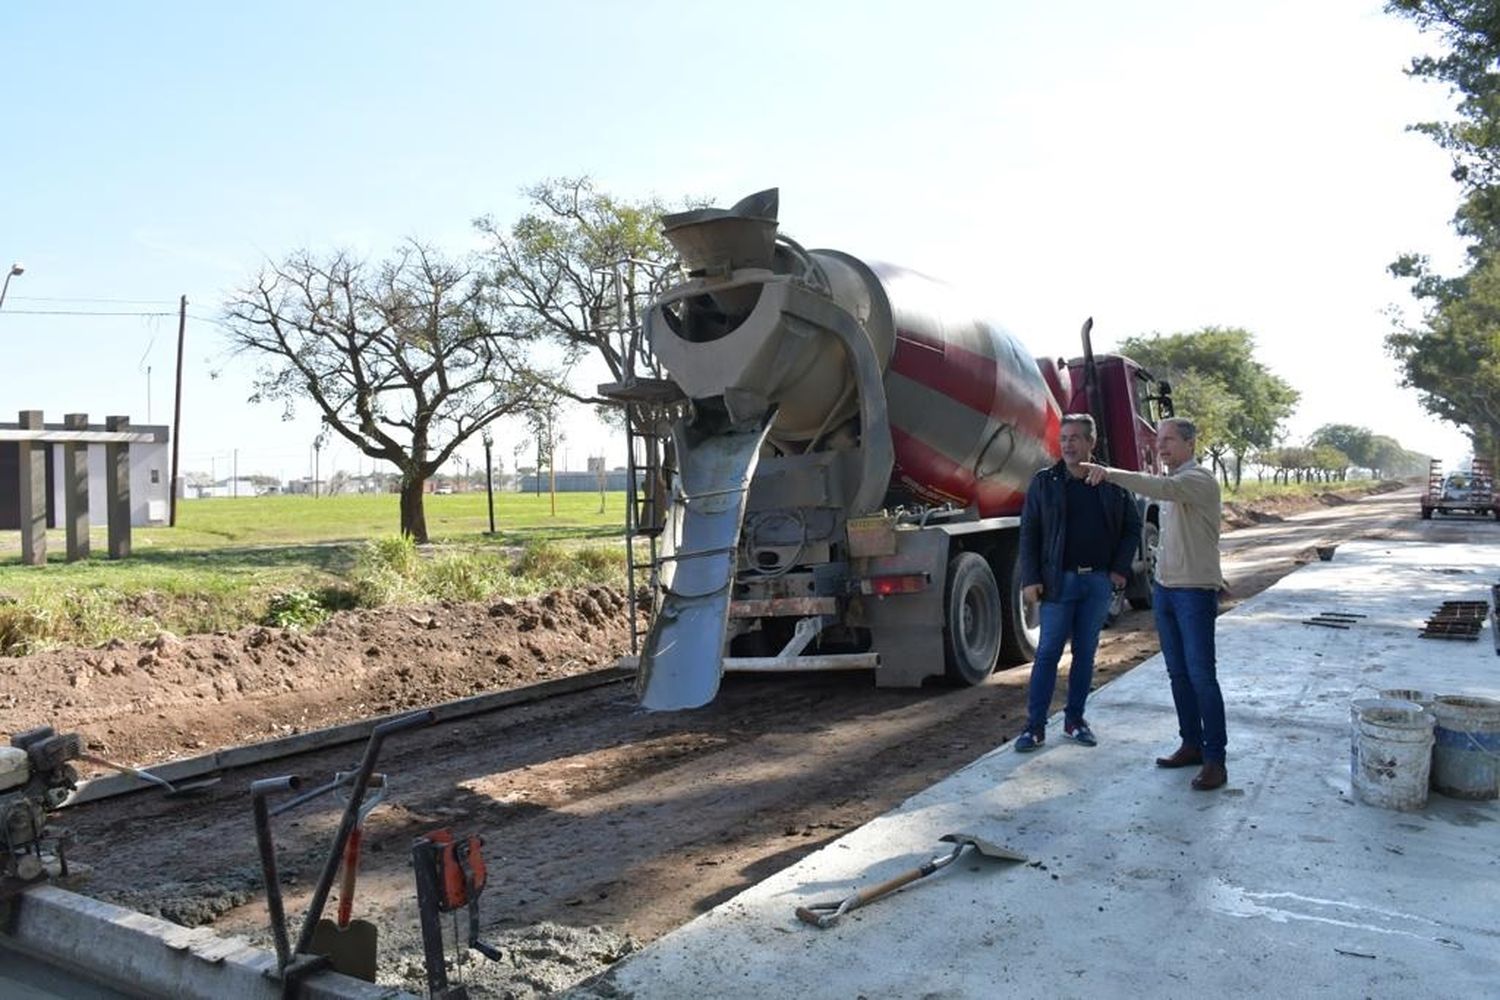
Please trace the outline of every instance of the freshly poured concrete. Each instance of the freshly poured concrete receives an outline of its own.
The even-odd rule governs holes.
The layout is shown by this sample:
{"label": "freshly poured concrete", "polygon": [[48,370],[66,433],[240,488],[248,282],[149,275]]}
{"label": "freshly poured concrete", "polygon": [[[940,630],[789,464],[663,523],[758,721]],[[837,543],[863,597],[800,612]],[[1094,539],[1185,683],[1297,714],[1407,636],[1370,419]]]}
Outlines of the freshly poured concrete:
{"label": "freshly poured concrete", "polygon": [[[1417,630],[1445,599],[1489,600],[1489,585],[1500,581],[1500,537],[1494,542],[1477,545],[1365,542],[1342,545],[1331,563],[1312,563],[1219,620],[1219,673],[1228,709],[1230,783],[1212,794],[1189,789],[1194,769],[1157,770],[1151,759],[1177,746],[1176,720],[1159,656],[1093,694],[1087,714],[1102,742],[1094,749],[1067,744],[1054,717],[1044,749],[1026,756],[1002,746],[941,783],[662,939],[615,968],[597,993],[638,999],[692,997],[984,998],[1010,996],[1164,998],[1218,996],[1352,997],[1500,996],[1500,805],[1432,797],[1423,811],[1402,814],[1361,805],[1351,796],[1349,701],[1390,687],[1500,698],[1500,663],[1488,625],[1477,643],[1421,640]],[[1018,866],[966,854],[959,863],[820,930],[796,921],[795,906],[839,899],[945,852],[941,834],[968,832],[1025,852],[1034,863]],[[1346,631],[1300,624],[1328,610],[1368,614]]]}

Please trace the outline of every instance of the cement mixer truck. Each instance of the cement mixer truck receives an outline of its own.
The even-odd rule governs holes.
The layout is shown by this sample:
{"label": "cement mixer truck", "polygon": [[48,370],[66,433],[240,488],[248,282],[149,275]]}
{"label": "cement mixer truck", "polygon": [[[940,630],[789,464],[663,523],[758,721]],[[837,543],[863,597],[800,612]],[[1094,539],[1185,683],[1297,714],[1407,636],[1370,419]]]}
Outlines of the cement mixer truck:
{"label": "cement mixer truck", "polygon": [[[777,190],[752,195],[729,209],[705,208],[663,217],[663,233],[678,251],[685,278],[650,303],[642,328],[655,358],[689,402],[673,425],[659,488],[663,493],[653,613],[640,655],[637,688],[643,706],[659,710],[691,709],[714,699],[723,671],[871,670],[880,686],[917,686],[940,675],[960,684],[981,684],[997,666],[1030,660],[1040,631],[1035,609],[1022,602],[1017,557],[1019,515],[1030,476],[1057,459],[1060,418],[1064,412],[1093,412],[1107,461],[1122,468],[1156,470],[1155,422],[1171,412],[1168,390],[1126,357],[1091,354],[1086,325],[1083,355],[1071,361],[1034,357],[990,319],[984,305],[923,274],[825,249],[808,250],[779,231]],[[1158,512],[1143,503],[1144,537],[1124,599],[1148,607]]]}

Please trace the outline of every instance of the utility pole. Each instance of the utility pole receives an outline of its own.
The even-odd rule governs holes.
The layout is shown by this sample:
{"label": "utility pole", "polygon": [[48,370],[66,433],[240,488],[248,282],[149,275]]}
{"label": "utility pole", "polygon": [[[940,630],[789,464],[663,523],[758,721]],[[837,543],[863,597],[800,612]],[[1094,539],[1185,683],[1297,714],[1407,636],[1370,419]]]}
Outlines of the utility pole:
{"label": "utility pole", "polygon": [[177,503],[179,468],[178,462],[180,439],[182,389],[182,376],[187,298],[183,294],[180,298],[178,341],[177,347],[175,396],[172,435],[171,481],[169,491],[169,526],[175,527],[177,522]]}

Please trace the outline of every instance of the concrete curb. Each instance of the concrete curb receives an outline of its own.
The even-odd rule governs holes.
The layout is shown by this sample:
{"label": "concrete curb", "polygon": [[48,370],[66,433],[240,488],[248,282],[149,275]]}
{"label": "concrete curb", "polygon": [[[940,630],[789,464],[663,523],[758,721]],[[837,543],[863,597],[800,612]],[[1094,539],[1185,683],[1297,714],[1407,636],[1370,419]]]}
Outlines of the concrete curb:
{"label": "concrete curb", "polygon": [[[84,982],[121,990],[129,995],[210,1000],[233,998],[275,1000],[281,996],[281,984],[274,978],[275,956],[250,946],[244,939],[221,936],[206,928],[188,928],[43,884],[17,896],[10,925],[0,936],[0,968],[11,968],[11,963],[23,958],[60,970]],[[332,972],[318,972],[305,978],[300,996],[312,1000],[417,1000],[412,994],[364,982]],[[6,976],[0,971],[0,987]]]}

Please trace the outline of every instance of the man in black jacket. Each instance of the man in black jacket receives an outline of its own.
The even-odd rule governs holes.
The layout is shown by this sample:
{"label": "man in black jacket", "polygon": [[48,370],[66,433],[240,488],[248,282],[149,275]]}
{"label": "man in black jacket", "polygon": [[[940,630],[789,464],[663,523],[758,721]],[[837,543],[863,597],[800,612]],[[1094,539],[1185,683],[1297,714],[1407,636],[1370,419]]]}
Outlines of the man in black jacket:
{"label": "man in black jacket", "polygon": [[1098,742],[1084,718],[1085,702],[1090,688],[1098,639],[1108,612],[1112,591],[1126,585],[1142,529],[1134,495],[1112,483],[1090,486],[1080,465],[1091,460],[1095,437],[1095,422],[1089,414],[1067,414],[1062,419],[1059,441],[1063,460],[1035,474],[1028,488],[1020,529],[1020,568],[1024,599],[1030,604],[1040,600],[1041,636],[1031,672],[1026,730],[1015,741],[1017,752],[1033,751],[1045,742],[1045,728],[1063,647],[1071,639],[1072,659],[1064,717],[1064,737],[1087,747]]}

